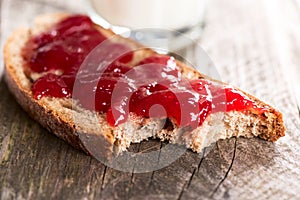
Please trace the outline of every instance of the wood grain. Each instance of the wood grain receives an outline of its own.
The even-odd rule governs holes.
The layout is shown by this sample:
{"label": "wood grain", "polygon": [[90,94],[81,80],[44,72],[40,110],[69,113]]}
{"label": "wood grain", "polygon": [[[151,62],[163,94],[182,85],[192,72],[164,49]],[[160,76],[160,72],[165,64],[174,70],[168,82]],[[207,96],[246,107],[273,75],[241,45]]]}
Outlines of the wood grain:
{"label": "wood grain", "polygon": [[[299,44],[300,38],[295,27],[300,27],[300,10],[295,8],[293,0],[282,1],[276,0],[245,0],[241,1],[229,0],[210,0],[207,11],[205,32],[201,40],[204,47],[212,58],[222,79],[238,86],[264,99],[277,107],[284,113],[287,129],[287,135],[274,144],[257,139],[234,139],[219,141],[204,157],[188,151],[168,167],[150,173],[124,173],[105,166],[96,160],[74,149],[45,130],[27,116],[10,94],[3,79],[0,83],[0,186],[1,199],[296,199],[300,198],[300,146],[299,136],[300,132],[299,113],[294,96],[290,89],[290,85],[285,65],[300,67],[298,56],[300,52]],[[81,3],[75,4],[53,0],[25,1],[11,1],[2,5],[9,6],[11,10],[4,9],[4,16],[18,16],[23,19],[13,25],[10,18],[4,18],[6,30],[0,34],[4,40],[12,29],[23,23],[27,23],[37,14],[48,11],[63,10],[82,11]],[[150,150],[153,146],[158,149],[165,144],[153,140],[142,144],[132,145],[131,151],[142,152]],[[287,21],[291,23],[288,27],[281,28]],[[20,14],[15,6],[24,8]],[[278,12],[282,13],[277,17]]]}

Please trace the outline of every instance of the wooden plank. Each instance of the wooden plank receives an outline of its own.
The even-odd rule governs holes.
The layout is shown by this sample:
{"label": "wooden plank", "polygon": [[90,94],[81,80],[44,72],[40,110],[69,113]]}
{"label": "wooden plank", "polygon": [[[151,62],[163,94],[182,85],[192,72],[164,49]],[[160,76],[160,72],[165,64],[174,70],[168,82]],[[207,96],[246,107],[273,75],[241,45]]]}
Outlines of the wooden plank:
{"label": "wooden plank", "polygon": [[[283,58],[278,48],[278,38],[293,34],[293,38],[300,39],[292,29],[275,37],[273,31],[282,24],[272,24],[272,13],[276,7],[269,7],[270,3],[275,4],[278,8],[283,6],[282,1],[258,0],[245,0],[241,1],[227,0],[210,0],[206,20],[206,27],[202,42],[205,48],[214,61],[223,80],[231,82],[272,103],[284,112],[288,131],[287,136],[275,144],[256,139],[233,139],[221,141],[211,150],[206,152],[206,157],[188,151],[168,167],[150,173],[138,173],[120,172],[105,166],[96,160],[74,149],[62,141],[50,134],[27,116],[10,94],[4,82],[0,81],[0,187],[1,199],[163,199],[291,199],[300,198],[300,183],[299,148],[300,142],[298,138],[300,129],[299,116],[292,92],[290,92],[287,79],[282,75],[284,71],[283,65],[290,59],[289,54]],[[18,5],[24,8],[22,13],[6,13],[23,18],[17,23],[25,23],[31,20],[36,14],[48,11],[63,10],[80,10],[80,3],[70,5],[54,0],[27,1],[10,1],[14,6]],[[154,146],[161,147],[161,143],[153,140],[131,147],[131,151],[145,151]],[[287,50],[293,49],[292,56],[295,65],[299,64],[296,58],[299,53],[298,47],[289,39]],[[286,15],[279,15],[291,17],[299,11],[288,9],[293,0],[288,0],[284,5]],[[17,24],[7,24],[8,29],[4,34],[4,38]],[[299,19],[293,19],[292,23],[299,26]]]}

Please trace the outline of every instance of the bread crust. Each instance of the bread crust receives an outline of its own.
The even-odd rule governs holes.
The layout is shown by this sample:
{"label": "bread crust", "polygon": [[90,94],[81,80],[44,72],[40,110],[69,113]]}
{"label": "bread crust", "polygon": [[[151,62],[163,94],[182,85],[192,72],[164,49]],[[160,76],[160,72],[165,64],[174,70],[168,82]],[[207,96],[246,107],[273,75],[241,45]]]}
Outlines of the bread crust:
{"label": "bread crust", "polygon": [[[98,152],[99,156],[108,159],[113,151],[114,145],[117,141],[114,131],[119,131],[122,129],[114,128],[110,128],[102,129],[99,133],[87,131],[87,132],[82,129],[78,129],[73,121],[50,108],[42,101],[34,99],[31,90],[31,83],[25,84],[21,81],[24,81],[16,70],[19,67],[23,69],[20,62],[19,64],[14,61],[15,57],[20,56],[15,49],[18,38],[23,37],[30,37],[32,33],[27,29],[22,29],[14,32],[7,41],[4,48],[4,57],[6,66],[5,77],[8,87],[11,92],[16,98],[17,101],[30,116],[48,130],[78,149],[82,150],[86,153],[94,156],[95,152]],[[261,101],[255,97],[236,88],[247,96],[259,106],[266,107],[270,110],[265,114],[261,115],[257,115],[253,113],[245,113],[262,121],[267,122],[262,124],[261,132],[257,137],[270,141],[275,141],[284,135],[285,129],[283,122],[282,114],[272,107]],[[227,84],[220,81],[214,80],[198,72],[194,69],[179,61],[176,62],[182,70],[183,74],[193,74],[190,76],[197,78],[204,78],[219,84]],[[45,15],[37,18],[36,22],[37,26],[48,18],[60,20],[70,15],[69,14],[61,13],[54,13],[56,14]],[[101,145],[98,143],[93,145],[89,145],[89,149],[85,148],[85,143],[81,136],[83,134],[89,134],[89,141],[96,141],[101,143]],[[134,41],[116,36],[130,44],[136,47],[143,47],[143,46]],[[111,31],[97,26],[100,31],[108,36],[116,35]],[[137,120],[136,126],[142,126],[150,121],[146,119],[144,120]],[[143,49],[143,54],[148,55],[157,54],[150,49]],[[198,144],[188,146],[195,151],[199,151]],[[45,31],[46,27],[40,29]],[[24,34],[28,34],[28,36],[24,36]],[[170,135],[174,133],[166,133]],[[158,135],[162,135],[160,132]]]}
{"label": "bread crust", "polygon": [[[13,55],[9,48],[9,47],[14,40],[23,30],[18,30],[9,38],[4,48],[4,56],[6,67],[4,77],[10,91],[15,97],[17,101],[22,107],[33,119],[37,121],[45,128],[50,132],[54,133],[55,135],[64,140],[70,144],[77,149],[83,150],[86,154],[91,154],[91,152],[85,148],[85,146],[79,136],[80,133],[76,131],[74,122],[66,119],[62,116],[58,115],[55,111],[50,109],[46,106],[40,101],[33,98],[30,88],[26,88],[22,86],[20,80],[17,76],[13,62]],[[112,152],[113,138],[109,137],[106,137],[106,135],[97,135],[90,133],[95,137],[102,142],[102,147],[99,149],[100,153],[106,157],[109,157],[111,152]]]}

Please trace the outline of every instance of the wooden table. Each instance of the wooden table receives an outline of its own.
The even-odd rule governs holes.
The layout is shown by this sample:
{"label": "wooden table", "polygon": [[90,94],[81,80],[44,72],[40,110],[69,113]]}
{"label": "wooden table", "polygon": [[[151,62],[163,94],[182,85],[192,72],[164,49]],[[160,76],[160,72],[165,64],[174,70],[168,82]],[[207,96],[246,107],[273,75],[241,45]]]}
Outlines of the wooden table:
{"label": "wooden table", "polygon": [[[20,107],[9,92],[4,81],[0,81],[0,183],[1,199],[300,199],[300,131],[299,108],[296,103],[295,90],[299,90],[300,86],[291,81],[291,77],[296,74],[290,71],[300,67],[300,8],[296,0],[210,0],[208,7],[205,21],[206,25],[201,42],[216,65],[223,80],[232,83],[269,102],[283,112],[287,129],[286,136],[274,144],[258,139],[246,139],[240,138],[221,141],[204,157],[188,151],[174,163],[167,167],[153,172],[139,174],[120,172],[105,166],[96,160],[74,149],[45,130],[32,120],[28,116]],[[2,24],[1,39],[5,39],[13,28],[31,21],[35,15],[48,11],[65,10],[79,11],[83,9],[81,5],[82,1],[35,0],[15,0],[2,3]]]}

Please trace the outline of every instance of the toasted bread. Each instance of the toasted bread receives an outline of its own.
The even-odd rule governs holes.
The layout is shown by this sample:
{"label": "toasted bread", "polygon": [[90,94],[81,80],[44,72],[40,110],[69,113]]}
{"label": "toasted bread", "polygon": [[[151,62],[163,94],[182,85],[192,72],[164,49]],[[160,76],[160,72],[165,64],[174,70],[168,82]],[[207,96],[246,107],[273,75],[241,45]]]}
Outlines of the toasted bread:
{"label": "toasted bread", "polygon": [[[14,32],[7,41],[4,50],[4,57],[6,66],[5,77],[8,87],[18,102],[31,117],[37,121],[44,127],[76,148],[84,151],[88,154],[93,154],[96,152],[103,157],[108,157],[113,152],[120,152],[125,151],[129,147],[131,143],[137,143],[152,137],[154,137],[174,143],[184,145],[196,152],[200,152],[203,148],[220,139],[226,139],[232,137],[258,137],[272,142],[283,136],[285,129],[283,123],[282,114],[271,106],[248,94],[238,89],[240,91],[259,106],[267,107],[268,111],[262,114],[258,114],[254,113],[250,110],[241,112],[237,111],[210,114],[201,126],[189,132],[173,123],[171,128],[163,128],[163,120],[148,118],[144,118],[130,115],[130,120],[118,126],[113,127],[108,124],[106,118],[106,114],[102,114],[84,109],[70,98],[64,98],[44,97],[38,100],[34,98],[31,90],[32,80],[25,74],[23,57],[21,56],[23,47],[29,38],[49,29],[53,25],[70,15],[54,13],[37,17],[32,28],[28,29],[21,29]],[[193,79],[204,78],[209,80],[218,84],[226,84],[214,80],[200,73],[194,69],[181,62],[177,61],[183,75],[188,79]],[[146,49],[135,54],[133,62],[138,62],[144,58],[157,53],[149,49]],[[116,35],[111,31],[95,25],[99,31],[108,37]],[[137,42],[118,36],[120,40],[136,47],[141,46]]]}

